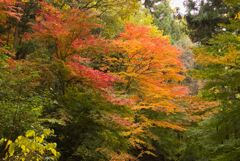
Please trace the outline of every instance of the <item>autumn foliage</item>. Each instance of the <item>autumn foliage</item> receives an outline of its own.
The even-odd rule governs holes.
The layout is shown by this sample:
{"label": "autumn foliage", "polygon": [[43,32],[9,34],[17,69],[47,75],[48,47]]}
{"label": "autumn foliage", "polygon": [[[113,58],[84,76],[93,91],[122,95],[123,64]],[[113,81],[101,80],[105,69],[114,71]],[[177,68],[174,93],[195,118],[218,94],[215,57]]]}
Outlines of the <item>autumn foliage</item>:
{"label": "autumn foliage", "polygon": [[[93,43],[93,47],[96,38],[91,33],[92,30],[101,27],[97,22],[98,20],[95,14],[90,11],[88,12],[79,10],[75,8],[64,11],[61,11],[45,2],[41,2],[41,9],[38,13],[36,19],[37,23],[33,26],[34,32],[31,36],[37,38],[42,38],[46,39],[50,38],[54,40],[56,44],[56,50],[53,56],[57,58],[63,60],[75,53],[74,49],[83,50],[88,48],[87,44]],[[29,35],[25,36],[28,37]]]}
{"label": "autumn foliage", "polygon": [[[105,89],[110,88],[114,85],[113,84],[117,79],[109,74],[102,72],[98,70],[93,69],[82,64],[80,63],[83,63],[81,59],[79,62],[79,58],[82,59],[84,59],[80,57],[75,55],[74,58],[72,55],[72,60],[67,62],[67,66],[69,66],[73,73],[72,74],[78,77],[86,78],[88,81],[92,82],[92,85],[96,88],[101,89]],[[78,62],[76,59],[73,59],[77,57],[78,58]]]}
{"label": "autumn foliage", "polygon": [[124,56],[123,61],[126,67],[126,71],[122,71],[118,73],[121,78],[125,80],[126,84],[126,88],[127,92],[135,91],[139,97],[139,104],[135,107],[139,109],[144,108],[150,108],[154,110],[159,111],[174,112],[177,108],[173,102],[173,98],[183,96],[187,94],[187,88],[178,84],[185,77],[181,74],[184,70],[183,64],[181,63],[180,56],[181,55],[180,51],[170,44],[169,40],[160,33],[155,32],[152,28],[144,26],[137,26],[132,24],[128,24],[125,28],[125,32],[121,33],[117,40],[114,41],[114,43],[118,48],[119,52],[123,53]]}

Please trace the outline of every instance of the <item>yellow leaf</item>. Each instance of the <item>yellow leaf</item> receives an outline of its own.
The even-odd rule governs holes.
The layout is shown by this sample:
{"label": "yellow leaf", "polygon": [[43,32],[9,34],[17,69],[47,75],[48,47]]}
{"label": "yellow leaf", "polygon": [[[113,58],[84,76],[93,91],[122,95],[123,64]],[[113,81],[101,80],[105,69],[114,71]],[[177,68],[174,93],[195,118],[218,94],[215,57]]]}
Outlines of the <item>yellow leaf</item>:
{"label": "yellow leaf", "polygon": [[23,145],[21,145],[22,152],[23,151],[27,150],[25,149],[27,148]]}
{"label": "yellow leaf", "polygon": [[10,158],[12,155],[13,157],[13,155],[15,151],[15,149],[13,148],[15,148],[14,144],[10,144],[9,149],[8,150]]}
{"label": "yellow leaf", "polygon": [[30,130],[26,132],[26,137],[31,137],[35,136],[35,131],[34,130]]}
{"label": "yellow leaf", "polygon": [[48,136],[52,133],[54,132],[49,129],[44,129],[43,132],[45,136]]}
{"label": "yellow leaf", "polygon": [[43,142],[44,138],[45,137],[36,137],[36,142],[41,143]]}
{"label": "yellow leaf", "polygon": [[10,140],[8,140],[4,150],[6,150],[11,143],[12,145],[12,141]]}
{"label": "yellow leaf", "polygon": [[55,149],[51,148],[49,149],[55,157],[56,155],[57,157],[57,151]]}

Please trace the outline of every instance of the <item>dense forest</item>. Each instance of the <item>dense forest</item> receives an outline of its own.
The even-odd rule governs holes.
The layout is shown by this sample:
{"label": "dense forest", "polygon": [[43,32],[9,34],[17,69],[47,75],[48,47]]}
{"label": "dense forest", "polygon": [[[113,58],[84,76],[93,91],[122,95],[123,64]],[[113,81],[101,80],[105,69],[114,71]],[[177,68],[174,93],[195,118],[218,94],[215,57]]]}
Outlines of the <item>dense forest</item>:
{"label": "dense forest", "polygon": [[5,161],[240,161],[240,0],[185,0],[184,4],[186,9],[185,14],[181,13],[179,8],[173,9],[170,4],[170,0],[0,0],[0,160]]}

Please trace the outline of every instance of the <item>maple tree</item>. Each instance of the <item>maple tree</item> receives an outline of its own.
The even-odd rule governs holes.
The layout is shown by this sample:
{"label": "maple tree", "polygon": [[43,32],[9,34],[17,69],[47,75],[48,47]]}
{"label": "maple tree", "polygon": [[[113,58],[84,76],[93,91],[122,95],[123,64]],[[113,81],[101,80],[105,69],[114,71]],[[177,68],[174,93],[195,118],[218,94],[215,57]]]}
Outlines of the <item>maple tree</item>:
{"label": "maple tree", "polygon": [[124,32],[120,34],[119,38],[114,42],[118,47],[119,51],[123,54],[124,60],[119,61],[123,61],[126,71],[122,71],[117,74],[127,83],[125,88],[128,93],[134,92],[139,93],[139,100],[138,109],[150,108],[159,111],[174,112],[177,108],[172,101],[174,97],[184,96],[187,92],[187,88],[178,84],[183,80],[184,76],[180,73],[184,71],[180,58],[180,51],[170,44],[169,40],[160,33],[154,32],[150,27],[142,26],[137,26],[130,24],[126,26],[126,27]]}
{"label": "maple tree", "polygon": [[[121,93],[127,95],[134,100],[130,106],[130,107],[134,112],[134,117],[128,119],[115,116],[113,120],[117,121],[120,125],[124,126],[128,125],[128,130],[125,134],[129,139],[129,141],[133,147],[140,151],[136,158],[142,158],[145,154],[154,155],[155,149],[147,140],[155,139],[159,136],[150,131],[154,127],[172,129],[180,132],[185,130],[185,128],[166,119],[154,118],[149,117],[145,112],[148,111],[157,115],[161,113],[172,114],[182,111],[178,106],[177,99],[188,94],[188,88],[179,84],[184,78],[182,74],[184,68],[179,57],[181,54],[179,50],[170,44],[169,39],[163,36],[161,32],[150,26],[146,26],[130,24],[127,24],[124,30],[112,43],[115,48],[111,49],[109,54],[104,57],[104,65],[101,66],[100,70],[108,71],[118,75],[121,88]],[[136,119],[139,121],[132,121]]]}
{"label": "maple tree", "polygon": [[95,29],[102,27],[97,21],[99,21],[94,13],[90,11],[81,11],[73,8],[63,12],[54,7],[47,3],[41,2],[42,8],[37,17],[37,23],[33,27],[34,33],[30,35],[26,35],[26,38],[32,37],[37,38],[41,40],[48,39],[52,39],[56,45],[55,50],[53,57],[60,60],[64,61],[66,66],[71,70],[72,76],[68,79],[78,78],[84,78],[92,83],[93,86],[101,90],[106,88],[110,88],[116,79],[112,76],[92,68],[88,65],[90,61],[89,57],[88,59],[89,54],[98,54],[106,52],[108,41],[90,33]]}
{"label": "maple tree", "polygon": [[70,55],[74,54],[73,48],[74,44],[73,44],[76,39],[81,39],[85,42],[92,38],[91,33],[92,29],[100,27],[99,24],[95,23],[97,20],[94,13],[88,12],[83,12],[79,10],[73,8],[66,11],[62,11],[45,2],[41,2],[41,9],[37,15],[36,19],[37,23],[33,26],[34,32],[32,35],[26,35],[27,39],[29,36],[36,37],[43,39],[53,39],[56,46],[54,58],[55,57],[59,59],[64,60]]}

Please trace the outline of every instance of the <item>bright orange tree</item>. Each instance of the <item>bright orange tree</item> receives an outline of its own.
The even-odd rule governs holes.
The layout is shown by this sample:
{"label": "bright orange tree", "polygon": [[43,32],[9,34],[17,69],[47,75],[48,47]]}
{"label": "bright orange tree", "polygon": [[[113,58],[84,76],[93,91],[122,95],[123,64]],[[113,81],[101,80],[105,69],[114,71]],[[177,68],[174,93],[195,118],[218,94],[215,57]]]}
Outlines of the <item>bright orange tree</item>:
{"label": "bright orange tree", "polygon": [[138,105],[134,108],[141,109],[147,109],[149,108],[156,111],[164,111],[168,113],[174,112],[178,109],[174,102],[174,98],[185,95],[187,92],[187,88],[178,84],[185,78],[182,74],[184,70],[183,65],[179,57],[180,57],[181,53],[176,47],[172,46],[167,38],[157,31],[150,27],[142,26],[137,26],[132,24],[128,24],[125,28],[125,31],[113,42],[118,48],[118,52],[123,53],[123,60],[121,60],[124,64],[126,70],[118,73],[118,74],[124,81],[126,85],[125,89],[127,93],[132,94],[136,94],[138,97]]}
{"label": "bright orange tree", "polygon": [[[134,98],[135,104],[131,106],[135,114],[135,118],[129,119],[126,118],[122,120],[118,118],[119,123],[129,121],[133,123],[127,123],[130,130],[126,134],[129,138],[130,143],[136,148],[140,150],[141,152],[138,157],[140,157],[145,153],[151,154],[154,150],[154,147],[145,140],[152,139],[159,137],[152,133],[150,129],[153,127],[168,128],[178,131],[184,131],[184,128],[176,123],[172,123],[167,118],[157,119],[151,118],[144,114],[144,110],[152,111],[154,113],[163,113],[170,114],[182,111],[177,102],[180,97],[187,95],[188,91],[187,87],[180,85],[180,83],[184,78],[183,74],[184,70],[184,67],[180,60],[181,53],[177,48],[170,44],[169,39],[165,37],[158,31],[152,27],[133,25],[135,24],[128,24],[123,32],[112,42],[115,47],[114,54],[106,58],[105,60],[109,66],[120,66],[122,68],[116,67],[112,69],[124,69],[115,71],[115,72],[119,77],[122,83],[122,87],[127,95],[129,95]],[[112,68],[104,68],[104,70],[109,70]]]}

